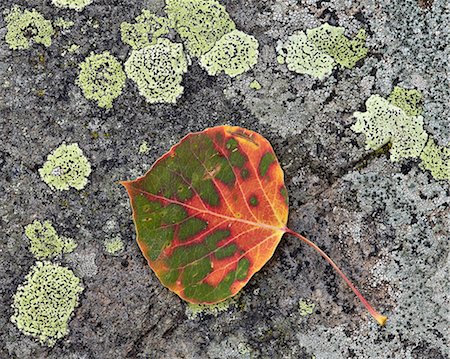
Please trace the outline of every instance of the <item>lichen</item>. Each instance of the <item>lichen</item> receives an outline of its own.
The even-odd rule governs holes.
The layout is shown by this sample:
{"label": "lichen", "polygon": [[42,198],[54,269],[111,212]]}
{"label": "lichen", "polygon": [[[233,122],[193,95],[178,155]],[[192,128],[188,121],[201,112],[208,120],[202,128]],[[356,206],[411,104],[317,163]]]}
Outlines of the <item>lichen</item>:
{"label": "lichen", "polygon": [[218,303],[214,304],[195,304],[187,303],[185,312],[187,317],[192,320],[196,319],[201,316],[206,315],[211,315],[216,317],[222,312],[229,310],[230,306],[236,303],[236,297],[234,297]]}
{"label": "lichen", "polygon": [[68,145],[64,144],[61,145],[50,154],[48,155],[47,160],[39,171],[39,173],[44,182],[48,184],[52,189],[67,190],[71,187],[80,190],[87,184],[87,178],[91,171],[91,167],[87,159],[77,144],[73,143]]}
{"label": "lichen", "polygon": [[300,299],[298,303],[299,308],[299,312],[301,316],[306,316],[312,314],[314,310],[315,306],[315,304],[310,302],[309,300],[301,299]]}
{"label": "lichen", "polygon": [[420,156],[421,161],[420,167],[425,170],[429,170],[434,178],[440,180],[450,180],[450,147],[445,147],[437,145],[433,139],[430,137],[427,143]]}
{"label": "lichen", "polygon": [[77,11],[81,11],[84,7],[92,3],[93,0],[52,0],[53,5],[54,5],[61,8],[65,8],[72,9]]}
{"label": "lichen", "polygon": [[63,30],[66,30],[74,26],[75,23],[73,21],[64,19],[64,18],[59,17],[54,21],[54,25],[57,27],[58,27]]}
{"label": "lichen", "polygon": [[263,87],[262,86],[256,79],[252,81],[249,85],[250,88],[254,90],[259,90]]}
{"label": "lichen", "polygon": [[123,22],[120,27],[121,33],[121,38],[124,43],[129,45],[136,50],[143,48],[151,44],[155,44],[158,38],[169,32],[168,19],[163,17],[158,16],[143,8],[142,14],[136,17],[134,23]]}
{"label": "lichen", "polygon": [[77,245],[73,239],[58,236],[58,235],[55,229],[49,221],[40,222],[36,220],[25,227],[25,234],[30,242],[30,250],[37,259],[50,259],[61,255],[64,253],[70,253],[75,249]]}
{"label": "lichen", "polygon": [[121,93],[125,85],[126,76],[123,70],[121,63],[107,51],[100,54],[92,54],[83,61],[80,65],[80,72],[76,82],[82,90],[84,96],[88,99],[97,101],[98,106],[108,109],[112,107],[112,103]]}
{"label": "lichen", "polygon": [[52,347],[58,340],[69,333],[68,324],[74,310],[78,303],[78,298],[83,289],[80,284],[80,279],[76,277],[71,270],[62,266],[48,262],[37,262],[27,275],[23,284],[19,286],[15,295],[14,295],[12,307],[14,312],[11,319],[24,334],[32,336],[38,339],[41,343]]}
{"label": "lichen", "polygon": [[27,49],[30,47],[30,42],[33,41],[37,43],[42,44],[47,47],[51,45],[51,38],[54,34],[54,30],[50,21],[45,19],[39,12],[34,9],[30,10],[22,10],[17,6],[13,6],[4,18],[7,25],[7,32],[5,36],[5,40],[9,47],[14,50]]}
{"label": "lichen", "polygon": [[345,29],[341,27],[335,27],[326,23],[317,28],[307,30],[307,38],[319,51],[327,54],[333,58],[338,64],[345,68],[353,68],[360,59],[364,58],[367,54],[368,50],[365,45],[366,37],[365,29],[360,29],[358,33],[353,40],[349,40],[344,34]]}
{"label": "lichen", "polygon": [[123,241],[122,241],[120,237],[116,237],[114,238],[110,238],[105,240],[104,244],[105,250],[108,254],[115,255],[116,255],[123,251],[124,247]]}
{"label": "lichen", "polygon": [[393,105],[387,100],[378,95],[372,95],[366,102],[366,112],[355,112],[354,115],[358,120],[351,128],[358,133],[364,133],[366,138],[366,149],[377,150],[387,143],[392,142],[391,153],[391,160],[395,162],[402,158],[414,157],[418,157],[424,147],[428,137],[427,133],[423,130],[423,120],[421,116],[409,116],[401,109]]}
{"label": "lichen", "polygon": [[257,63],[258,53],[258,41],[252,36],[238,30],[234,30],[224,35],[223,35],[207,53],[201,56],[200,61],[200,65],[207,70],[208,74],[212,75],[216,75],[223,71],[226,74],[231,77],[234,77],[243,73],[249,70]]}
{"label": "lichen", "polygon": [[235,26],[224,6],[215,0],[167,0],[165,10],[170,21],[170,27],[176,30],[185,43],[187,49],[190,55],[198,57],[210,51],[216,42],[224,35],[234,30]]}
{"label": "lichen", "polygon": [[308,74],[321,80],[331,73],[334,67],[335,63],[332,57],[318,50],[312,43],[308,41],[307,36],[304,32],[298,32],[288,37],[286,43],[278,42],[277,47],[277,51],[278,55],[277,60],[280,64],[286,63],[288,69],[291,71],[302,74]]}
{"label": "lichen", "polygon": [[360,59],[364,58],[367,54],[368,50],[365,45],[366,35],[364,28],[360,30],[353,40],[348,39],[344,34],[344,28],[331,26],[328,23],[313,29],[309,29],[305,32],[298,32],[288,37],[286,42],[279,41],[277,45],[277,59],[278,63],[282,64],[286,63],[289,70],[303,74],[307,74],[322,79],[331,73],[336,63],[345,68],[353,68]]}
{"label": "lichen", "polygon": [[150,149],[149,150],[148,143],[145,141],[143,141],[140,146],[139,148],[139,152],[140,154],[144,154],[148,153]]}
{"label": "lichen", "polygon": [[151,45],[139,50],[133,50],[125,65],[125,71],[128,77],[135,82],[139,90],[140,94],[144,96],[149,103],[175,103],[177,99],[183,92],[183,86],[181,86],[182,76],[187,70],[189,62],[183,51],[183,45],[174,43],[167,39],[160,38],[155,45]]}
{"label": "lichen", "polygon": [[416,116],[421,115],[423,111],[422,104],[422,94],[418,90],[412,89],[405,89],[401,87],[395,86],[388,99],[393,105],[398,107],[404,110],[406,114],[412,116]]}

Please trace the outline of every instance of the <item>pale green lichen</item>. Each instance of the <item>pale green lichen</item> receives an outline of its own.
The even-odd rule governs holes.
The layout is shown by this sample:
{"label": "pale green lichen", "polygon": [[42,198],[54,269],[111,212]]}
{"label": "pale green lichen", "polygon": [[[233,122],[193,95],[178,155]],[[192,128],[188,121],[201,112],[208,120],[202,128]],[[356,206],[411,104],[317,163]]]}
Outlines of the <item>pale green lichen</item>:
{"label": "pale green lichen", "polygon": [[422,94],[418,90],[412,89],[406,89],[396,86],[395,86],[388,99],[393,105],[398,107],[404,110],[408,115],[412,116],[416,116],[421,115],[423,111],[422,104]]}
{"label": "pale green lichen", "polygon": [[163,17],[158,16],[152,13],[148,10],[144,9],[141,15],[137,16],[134,23],[123,22],[120,27],[121,33],[121,38],[124,43],[130,45],[133,49],[137,50],[156,43],[157,39],[163,35],[169,33],[168,19]]}
{"label": "pale green lichen", "polygon": [[174,43],[167,39],[160,38],[155,45],[151,45],[139,50],[133,50],[125,65],[125,70],[128,77],[135,82],[139,90],[140,94],[144,96],[149,103],[175,103],[177,99],[183,92],[183,86],[181,86],[182,76],[187,70],[189,62],[183,51],[183,45]]}
{"label": "pale green lichen", "polygon": [[263,87],[262,86],[256,79],[252,81],[249,85],[250,88],[254,90],[259,90]]}
{"label": "pale green lichen", "polygon": [[30,242],[30,250],[37,259],[42,259],[53,258],[61,255],[64,253],[70,253],[75,249],[77,245],[73,239],[59,236],[55,229],[49,221],[40,222],[36,220],[31,224],[27,225],[25,228],[25,234]]}
{"label": "pale green lichen", "polygon": [[372,95],[366,102],[366,112],[355,112],[354,115],[358,120],[351,128],[358,133],[364,133],[366,138],[366,149],[377,150],[389,142],[393,145],[390,150],[392,161],[397,161],[402,158],[418,157],[423,149],[428,138],[427,134],[423,128],[423,118],[420,116],[409,116],[401,109],[393,105],[387,100],[378,95]]}
{"label": "pale green lichen", "polygon": [[298,304],[299,308],[299,312],[301,316],[306,316],[312,314],[314,310],[315,306],[315,304],[310,302],[309,300],[301,299],[300,299]]}
{"label": "pale green lichen", "polygon": [[54,25],[57,27],[58,27],[63,30],[66,30],[74,26],[75,24],[73,21],[64,19],[64,18],[59,17],[54,21]]}
{"label": "pale green lichen", "polygon": [[91,166],[76,142],[69,145],[63,144],[53,151],[53,153],[49,154],[46,161],[41,169],[39,169],[39,173],[44,182],[48,184],[52,189],[67,190],[71,187],[80,190],[87,184],[87,178],[91,172]]}
{"label": "pale green lichen", "polygon": [[54,5],[61,8],[65,8],[72,9],[77,11],[81,11],[84,7],[92,3],[93,0],[52,0],[53,5]]}
{"label": "pale green lichen", "polygon": [[450,147],[445,147],[437,145],[434,140],[430,138],[427,143],[420,156],[421,162],[420,167],[425,170],[429,170],[434,178],[440,180],[450,180]]}
{"label": "pale green lichen", "polygon": [[218,75],[221,71],[231,77],[235,77],[249,70],[257,63],[258,55],[258,41],[252,36],[238,30],[234,30],[222,36],[215,44],[210,51],[200,57],[200,65],[207,70],[209,75]]}
{"label": "pale green lichen", "polygon": [[216,317],[222,312],[229,310],[230,306],[236,303],[236,297],[234,297],[218,303],[212,304],[195,304],[187,303],[185,312],[187,317],[192,320],[196,319],[204,315],[211,315]]}
{"label": "pale green lichen", "polygon": [[187,49],[190,55],[198,57],[208,52],[221,37],[235,29],[235,24],[231,19],[224,6],[215,0],[166,0],[166,4],[165,11],[167,12],[170,22],[170,27],[176,30],[185,43]]}
{"label": "pale green lichen", "polygon": [[38,339],[41,343],[49,346],[53,346],[57,340],[69,334],[68,323],[78,302],[78,298],[83,289],[80,284],[80,279],[69,269],[59,265],[48,262],[37,262],[25,278],[25,282],[19,286],[15,295],[14,295],[12,307],[14,312],[11,319],[24,334],[32,336]]}
{"label": "pale green lichen", "polygon": [[139,148],[139,152],[140,154],[144,154],[148,153],[150,149],[149,150],[148,143],[145,141],[143,141],[140,146]]}
{"label": "pale green lichen", "polygon": [[358,61],[366,56],[368,51],[367,47],[365,46],[366,34],[364,29],[360,29],[358,33],[353,40],[348,39],[344,34],[345,29],[341,27],[335,27],[326,23],[317,28],[307,30],[307,38],[318,50],[329,55],[341,66],[349,69],[354,67]]}
{"label": "pale green lichen", "polygon": [[277,47],[277,51],[278,55],[277,60],[280,64],[286,63],[288,69],[297,73],[310,75],[321,80],[331,73],[334,67],[335,63],[332,57],[318,50],[312,43],[308,41],[307,36],[304,32],[299,32],[288,37],[286,43],[278,42]]}
{"label": "pale green lichen", "polygon": [[105,240],[104,244],[105,250],[108,254],[115,255],[116,255],[123,251],[124,248],[124,244],[120,237],[116,237],[114,238],[110,238]]}
{"label": "pale green lichen", "polygon": [[331,73],[336,63],[345,68],[353,68],[360,59],[364,58],[367,54],[368,50],[365,45],[366,35],[364,28],[360,30],[353,40],[348,39],[344,34],[344,28],[331,26],[328,23],[313,29],[309,29],[305,32],[298,32],[288,37],[285,43],[279,42],[277,46],[277,59],[278,63],[282,64],[286,63],[289,70],[303,74],[307,74],[322,79]]}
{"label": "pale green lichen", "polygon": [[73,53],[78,52],[78,51],[80,47],[80,45],[74,44],[70,45],[67,49],[67,50],[69,53]]}
{"label": "pale green lichen", "polygon": [[84,96],[88,99],[97,101],[98,106],[108,109],[112,107],[112,103],[121,93],[125,85],[126,76],[123,70],[121,63],[107,51],[100,54],[92,54],[83,61],[80,65],[80,72],[76,82],[82,90]]}
{"label": "pale green lichen", "polygon": [[37,43],[42,44],[47,47],[51,45],[51,38],[54,34],[54,30],[50,21],[45,19],[40,13],[33,9],[31,10],[22,10],[17,6],[13,6],[9,11],[5,17],[5,21],[7,26],[7,32],[5,36],[5,40],[9,47],[14,50],[27,49],[30,47],[30,42],[33,41]]}

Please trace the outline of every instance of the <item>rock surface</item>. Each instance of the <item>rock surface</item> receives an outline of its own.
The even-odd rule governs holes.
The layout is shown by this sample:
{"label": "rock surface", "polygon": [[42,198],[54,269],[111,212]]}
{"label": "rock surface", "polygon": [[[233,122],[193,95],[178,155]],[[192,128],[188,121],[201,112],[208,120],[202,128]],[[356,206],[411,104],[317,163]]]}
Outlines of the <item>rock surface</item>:
{"label": "rock surface", "polygon": [[[183,80],[184,92],[175,105],[147,104],[131,81],[109,111],[84,98],[75,81],[79,63],[92,52],[110,51],[124,64],[131,49],[120,41],[120,22],[132,20],[144,7],[158,13],[164,6],[163,1],[96,0],[80,12],[60,9],[38,0],[28,0],[25,6],[36,9],[49,19],[61,17],[75,22],[72,28],[58,31],[48,48],[34,43],[29,50],[12,51],[3,40],[6,30],[4,18],[0,17],[0,224],[0,358],[359,358],[448,358],[450,200],[449,182],[436,180],[413,159],[392,163],[386,153],[372,155],[364,150],[364,136],[355,134],[350,128],[355,120],[351,113],[364,110],[365,99],[376,93],[386,98],[395,85],[419,89],[424,97],[424,127],[442,146],[450,142],[449,30],[450,10],[447,0],[380,0],[314,0],[228,1],[223,3],[237,27],[259,40],[259,61],[253,69],[237,78],[208,76],[194,60]],[[137,245],[126,191],[117,182],[142,175],[150,165],[186,133],[221,124],[238,125],[256,130],[271,141],[285,172],[291,207],[289,225],[320,245],[342,268],[377,309],[391,317],[386,327],[380,329],[333,270],[314,252],[292,237],[285,236],[274,256],[224,311],[188,316],[187,304],[163,287],[147,265]],[[81,278],[85,289],[69,325],[70,333],[51,349],[22,334],[10,320],[12,296],[35,261],[29,251],[23,227],[35,220],[51,220],[58,232],[77,241],[76,251],[60,260]],[[342,27],[352,36],[363,26],[368,34],[369,55],[352,70],[337,70],[323,81],[291,72],[276,62],[275,43],[293,32],[318,26],[325,22]],[[49,153],[63,142],[78,144],[93,166],[88,185],[82,191],[52,191],[41,179],[38,172]],[[105,238],[121,237],[126,247],[118,256],[108,255],[103,248]],[[313,314],[300,316],[299,300],[315,303]],[[1,10],[10,9],[17,1],[3,0]],[[258,91],[248,86],[255,79],[263,86]],[[140,154],[139,147],[146,140],[149,151]],[[80,46],[76,52],[66,50],[73,44]]]}

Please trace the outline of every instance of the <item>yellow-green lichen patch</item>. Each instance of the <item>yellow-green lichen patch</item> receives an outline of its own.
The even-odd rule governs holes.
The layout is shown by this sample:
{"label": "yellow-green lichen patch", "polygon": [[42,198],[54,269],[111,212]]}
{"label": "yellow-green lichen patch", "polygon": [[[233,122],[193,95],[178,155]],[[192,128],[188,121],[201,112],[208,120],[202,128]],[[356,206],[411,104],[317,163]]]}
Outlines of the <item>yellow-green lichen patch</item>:
{"label": "yellow-green lichen patch", "polygon": [[12,307],[14,312],[11,319],[24,334],[32,336],[37,339],[43,344],[53,346],[57,340],[67,335],[69,331],[68,324],[74,310],[78,303],[78,298],[83,289],[80,284],[80,279],[76,277],[70,269],[48,262],[37,262],[26,277],[24,283],[18,287],[16,294],[14,295]]}
{"label": "yellow-green lichen patch", "polygon": [[366,149],[377,150],[387,143],[392,143],[391,151],[391,160],[395,162],[402,158],[415,157],[419,156],[426,143],[428,136],[423,127],[423,120],[421,116],[409,116],[401,109],[393,105],[387,100],[378,95],[372,95],[366,102],[366,112],[355,112],[354,115],[358,121],[351,128],[358,133],[364,133],[366,138]]}
{"label": "yellow-green lichen patch", "polygon": [[87,184],[87,178],[91,172],[91,166],[76,142],[69,145],[63,144],[53,151],[53,153],[49,154],[46,161],[41,169],[39,169],[39,173],[44,182],[48,184],[52,189],[67,190],[71,187],[80,190]]}
{"label": "yellow-green lichen patch", "polygon": [[30,42],[33,41],[37,43],[42,44],[47,47],[51,45],[51,38],[54,34],[54,30],[50,21],[45,19],[40,13],[33,9],[31,10],[22,10],[17,6],[13,6],[5,16],[5,20],[7,27],[7,32],[5,36],[5,40],[9,47],[14,50],[27,49],[30,47]]}
{"label": "yellow-green lichen patch", "polygon": [[263,87],[262,86],[256,79],[252,81],[249,85],[250,88],[254,90],[259,90]]}
{"label": "yellow-green lichen patch", "polygon": [[353,40],[349,40],[344,34],[345,29],[341,27],[335,27],[326,23],[317,28],[307,30],[307,39],[315,46],[317,50],[330,56],[341,66],[347,68],[353,68],[360,59],[364,58],[367,54],[368,50],[365,45],[366,37],[365,29],[360,29],[360,30]]}
{"label": "yellow-green lichen patch", "polygon": [[109,254],[113,255],[117,255],[118,254],[124,250],[124,244],[120,237],[116,237],[112,238],[109,238],[104,241],[104,245],[105,251]]}
{"label": "yellow-green lichen patch", "polygon": [[450,147],[445,147],[437,145],[433,139],[430,137],[427,143],[420,156],[421,162],[420,166],[422,169],[429,170],[434,178],[440,180],[450,180]]}
{"label": "yellow-green lichen patch", "polygon": [[252,36],[238,30],[234,30],[222,36],[215,44],[214,47],[200,58],[200,65],[207,70],[208,74],[213,75],[217,75],[222,72],[223,72],[232,78],[249,70],[257,63],[258,53],[258,41]]}
{"label": "yellow-green lichen patch", "polygon": [[59,17],[52,23],[57,27],[58,27],[63,30],[66,30],[74,26],[75,24],[73,21],[64,19],[64,18]]}
{"label": "yellow-green lichen patch", "polygon": [[61,8],[65,8],[72,9],[77,11],[81,11],[84,7],[92,3],[93,0],[52,0],[53,5],[54,5]]}
{"label": "yellow-green lichen patch", "polygon": [[121,38],[124,43],[130,45],[135,50],[143,48],[151,44],[155,44],[157,39],[163,35],[169,33],[168,19],[163,17],[158,16],[152,13],[148,10],[144,9],[141,14],[135,18],[135,23],[122,22],[120,27],[121,33]]}
{"label": "yellow-green lichen patch", "polygon": [[196,319],[205,315],[211,315],[217,317],[221,312],[225,312],[229,310],[231,306],[235,304],[237,299],[240,296],[238,295],[234,297],[218,303],[209,305],[205,304],[195,304],[187,303],[185,312],[187,317],[191,320]]}
{"label": "yellow-green lichen patch", "polygon": [[175,29],[183,40],[190,55],[198,57],[208,52],[221,37],[235,29],[235,25],[229,16],[224,6],[215,0],[166,0],[166,6],[165,11],[167,12],[170,22],[170,26]]}
{"label": "yellow-green lichen patch", "polygon": [[77,246],[73,239],[62,237],[58,235],[55,229],[49,221],[39,222],[37,220],[25,227],[25,234],[30,242],[30,250],[37,259],[49,259],[63,254],[72,252]]}
{"label": "yellow-green lichen patch", "polygon": [[118,60],[107,51],[100,54],[93,54],[86,58],[80,65],[80,72],[76,82],[83,92],[83,95],[88,99],[97,101],[98,106],[105,108],[112,108],[112,103],[121,93],[125,84],[126,77],[121,64]]}
{"label": "yellow-green lichen patch", "polygon": [[405,89],[401,87],[395,86],[388,99],[393,105],[398,107],[404,110],[407,115],[412,116],[416,116],[421,115],[423,111],[422,104],[422,94],[418,90],[412,89]]}
{"label": "yellow-green lichen patch", "polygon": [[301,316],[306,316],[312,314],[314,310],[315,306],[315,304],[310,302],[309,300],[301,299],[300,299],[298,303],[299,308],[299,312]]}
{"label": "yellow-green lichen patch", "polygon": [[318,50],[315,45],[308,41],[307,36],[304,32],[299,32],[290,36],[289,36],[286,42],[278,42],[277,49],[276,48],[278,54],[277,61],[282,64],[286,63],[288,69],[291,71],[302,74],[308,74],[321,80],[330,74],[334,68],[335,62],[331,56]]}
{"label": "yellow-green lichen patch", "polygon": [[135,82],[139,90],[140,94],[144,96],[149,103],[175,103],[177,99],[183,92],[183,86],[181,86],[182,76],[187,70],[189,62],[184,53],[182,44],[172,43],[171,40],[160,38],[155,45],[151,45],[141,49],[133,51],[125,64],[125,70],[128,77]]}
{"label": "yellow-green lichen patch", "polygon": [[145,141],[143,141],[139,147],[139,153],[141,154],[145,154],[149,152],[150,150],[149,146],[148,148],[148,143]]}

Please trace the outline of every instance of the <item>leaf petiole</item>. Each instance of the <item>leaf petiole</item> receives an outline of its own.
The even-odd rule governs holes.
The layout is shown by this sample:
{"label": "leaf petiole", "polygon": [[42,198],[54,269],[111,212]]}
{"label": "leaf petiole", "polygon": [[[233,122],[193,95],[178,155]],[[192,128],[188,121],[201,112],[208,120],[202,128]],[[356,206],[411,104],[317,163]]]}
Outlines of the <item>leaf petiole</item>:
{"label": "leaf petiole", "polygon": [[376,311],[353,284],[342,271],[324,251],[311,241],[298,233],[286,227],[285,232],[298,238],[318,252],[336,271],[348,285],[355,294],[363,304],[366,308],[372,317],[377,321],[379,325],[384,326],[388,318],[388,317],[382,315]]}

